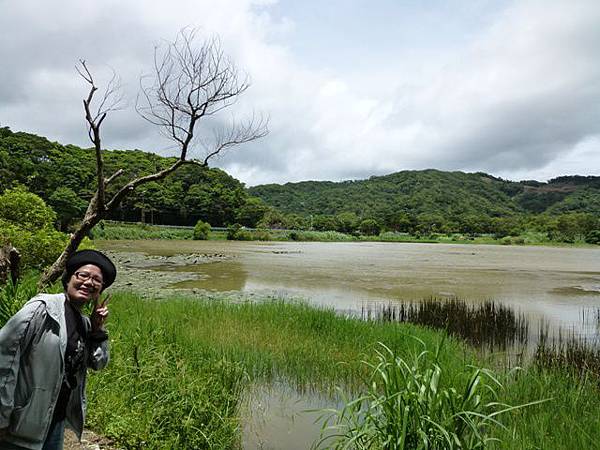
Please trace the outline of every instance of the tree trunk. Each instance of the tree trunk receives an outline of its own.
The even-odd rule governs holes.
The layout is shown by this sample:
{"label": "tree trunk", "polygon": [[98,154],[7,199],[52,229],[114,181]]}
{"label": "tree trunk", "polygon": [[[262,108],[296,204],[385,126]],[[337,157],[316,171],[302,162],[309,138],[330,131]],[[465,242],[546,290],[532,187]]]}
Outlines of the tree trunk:
{"label": "tree trunk", "polygon": [[103,217],[96,211],[89,211],[95,207],[95,203],[93,200],[90,204],[91,207],[86,214],[79,228],[71,235],[70,240],[65,249],[59,257],[53,264],[42,276],[38,285],[40,290],[59,279],[63,272],[67,261],[77,250],[79,245],[83,239],[96,224],[98,224]]}
{"label": "tree trunk", "polygon": [[17,283],[19,276],[19,265],[21,256],[17,249],[10,244],[0,247],[0,283],[4,284],[8,281],[9,275],[13,284]]}

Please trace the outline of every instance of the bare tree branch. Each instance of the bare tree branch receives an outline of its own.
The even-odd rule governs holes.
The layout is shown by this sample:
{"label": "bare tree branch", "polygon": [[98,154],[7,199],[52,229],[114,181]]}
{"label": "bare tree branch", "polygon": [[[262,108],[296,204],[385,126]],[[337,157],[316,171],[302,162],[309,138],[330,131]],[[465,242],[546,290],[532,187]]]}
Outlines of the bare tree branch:
{"label": "bare tree branch", "polygon": [[213,143],[203,145],[205,155],[202,159],[189,158],[198,125],[201,120],[213,115],[234,104],[249,87],[249,81],[246,75],[240,76],[234,64],[225,56],[218,38],[214,37],[206,40],[197,48],[195,44],[197,31],[191,29],[183,29],[174,42],[155,47],[154,58],[154,73],[152,77],[142,77],[135,108],[144,119],[158,127],[163,134],[177,145],[179,153],[178,159],[169,167],[151,174],[135,178],[116,191],[110,200],[106,201],[106,187],[125,172],[121,168],[108,178],[104,178],[104,167],[101,144],[101,127],[109,113],[119,108],[122,102],[119,80],[113,70],[113,76],[94,110],[92,108],[98,88],[85,60],[81,60],[76,68],[78,73],[89,86],[89,91],[83,102],[89,137],[94,145],[96,160],[97,190],[90,201],[83,219],[62,254],[41,279],[40,288],[58,279],[68,258],[76,251],[81,241],[96,224],[120,205],[124,198],[142,184],[163,179],[186,163],[206,167],[210,159],[233,147],[265,136],[268,132],[268,120],[260,116],[238,124],[234,120],[229,128],[213,130]]}
{"label": "bare tree branch", "polygon": [[214,139],[211,147],[205,144],[205,156],[202,163],[206,167],[210,159],[218,155],[229,148],[261,138],[268,134],[268,118],[261,116],[257,117],[254,115],[247,122],[239,124],[232,123],[231,127],[213,130]]}
{"label": "bare tree branch", "polygon": [[119,169],[112,175],[107,179],[105,179],[105,186],[109,185],[112,181],[124,173],[124,171],[123,169]]}
{"label": "bare tree branch", "polygon": [[[205,40],[200,47],[196,47],[197,31],[193,29],[185,29],[180,32],[175,41],[155,47],[154,60],[154,76],[141,78],[141,92],[137,100],[136,109],[144,119],[160,128],[163,135],[177,144],[179,151],[179,159],[183,161],[190,159],[190,153],[195,142],[197,125],[203,119],[218,113],[234,104],[237,100],[249,87],[248,75],[241,76],[232,61],[225,56],[220,41],[216,36]],[[267,134],[267,121],[253,118],[239,127],[234,121],[230,129],[213,132],[216,141],[211,145],[200,145],[205,151],[202,164],[207,165],[211,158],[231,147],[263,137]]]}

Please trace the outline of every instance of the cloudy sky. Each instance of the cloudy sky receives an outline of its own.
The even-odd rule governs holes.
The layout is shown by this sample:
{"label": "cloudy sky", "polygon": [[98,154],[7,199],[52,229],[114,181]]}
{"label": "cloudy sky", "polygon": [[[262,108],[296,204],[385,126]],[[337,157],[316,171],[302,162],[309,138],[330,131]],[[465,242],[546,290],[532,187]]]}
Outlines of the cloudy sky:
{"label": "cloudy sky", "polygon": [[217,32],[227,53],[252,80],[252,86],[234,107],[223,112],[222,123],[257,112],[270,116],[269,136],[236,149],[214,162],[249,185],[287,181],[356,179],[410,169],[438,168],[444,170],[484,171],[503,178],[544,180],[563,174],[600,175],[600,2],[596,0],[427,0],[173,0],[169,1],[115,0],[84,2],[77,0],[0,0],[0,125],[45,136],[49,139],[89,147],[81,104],[87,88],[73,68],[80,58],[86,59],[101,84],[115,70],[122,79],[125,108],[110,115],[102,129],[106,148],[137,148],[162,154],[173,154],[173,146],[134,112],[140,76],[150,72],[154,46],[164,40],[173,40],[181,27],[197,27],[204,37]]}

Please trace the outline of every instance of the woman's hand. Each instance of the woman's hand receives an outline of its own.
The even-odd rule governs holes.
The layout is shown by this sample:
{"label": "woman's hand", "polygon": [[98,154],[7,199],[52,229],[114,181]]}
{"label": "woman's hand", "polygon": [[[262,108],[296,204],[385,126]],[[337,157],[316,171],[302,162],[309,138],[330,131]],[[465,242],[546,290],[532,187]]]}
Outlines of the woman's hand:
{"label": "woman's hand", "polygon": [[92,331],[100,330],[104,328],[104,324],[109,314],[108,308],[107,306],[110,299],[110,295],[107,295],[104,300],[100,304],[99,299],[94,299],[94,309],[90,317],[91,327]]}

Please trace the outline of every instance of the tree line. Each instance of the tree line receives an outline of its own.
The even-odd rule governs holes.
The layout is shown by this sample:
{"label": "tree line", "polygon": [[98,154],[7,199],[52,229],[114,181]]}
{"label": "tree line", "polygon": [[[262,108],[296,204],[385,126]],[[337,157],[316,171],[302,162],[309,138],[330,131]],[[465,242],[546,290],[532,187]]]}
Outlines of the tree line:
{"label": "tree line", "polygon": [[[248,222],[254,220],[255,210],[268,209],[261,201],[250,197],[243,184],[220,169],[189,165],[181,168],[160,182],[153,181],[141,186],[123,201],[121,205],[109,214],[108,219],[164,224],[194,225],[199,219],[215,226],[224,226],[239,221]],[[65,232],[74,223],[82,218],[86,207],[96,188],[96,163],[93,149],[86,149],[71,145],[62,145],[33,134],[21,132],[13,132],[7,127],[0,127],[0,193],[11,187],[24,186],[45,200],[56,211],[59,228]],[[105,170],[110,173],[122,168],[126,175],[123,179],[138,177],[159,171],[171,165],[175,159],[137,150],[114,150],[105,152]],[[118,179],[106,190],[109,195],[118,191],[125,183]]]}
{"label": "tree line", "polygon": [[573,242],[580,240],[595,241],[600,219],[600,177],[569,176],[555,178],[547,183],[532,180],[517,182],[504,180],[482,173],[447,172],[432,169],[420,171],[405,171],[364,180],[333,182],[310,181],[295,183],[261,185],[250,188],[248,192],[280,211],[270,222],[282,221],[285,227],[348,232],[375,233],[379,230],[404,232],[416,235],[459,233],[470,234],[490,234],[496,237],[517,236],[528,231],[545,232],[550,240]]}
{"label": "tree line", "polygon": [[[367,180],[343,182],[308,182],[258,186],[246,189],[244,184],[219,169],[191,165],[183,167],[160,182],[150,182],[140,187],[123,201],[122,205],[109,214],[109,219],[173,225],[194,225],[200,220],[214,226],[242,225],[248,227],[327,231],[331,230],[352,234],[376,235],[383,231],[393,231],[425,236],[437,233],[491,234],[495,237],[517,236],[527,231],[545,232],[550,240],[572,242],[584,240],[596,243],[600,208],[600,177],[561,177],[546,183],[534,181],[510,182],[479,173],[445,172],[433,170],[403,172]],[[29,133],[11,131],[8,127],[0,127],[0,193],[8,188],[22,185],[45,200],[55,210],[58,227],[64,231],[82,217],[95,189],[95,165],[93,149],[85,149],[72,145],[63,145]],[[168,167],[175,159],[137,150],[112,150],[104,153],[107,173],[122,167],[129,177],[138,177]],[[123,186],[117,181],[107,189],[109,194]]]}

